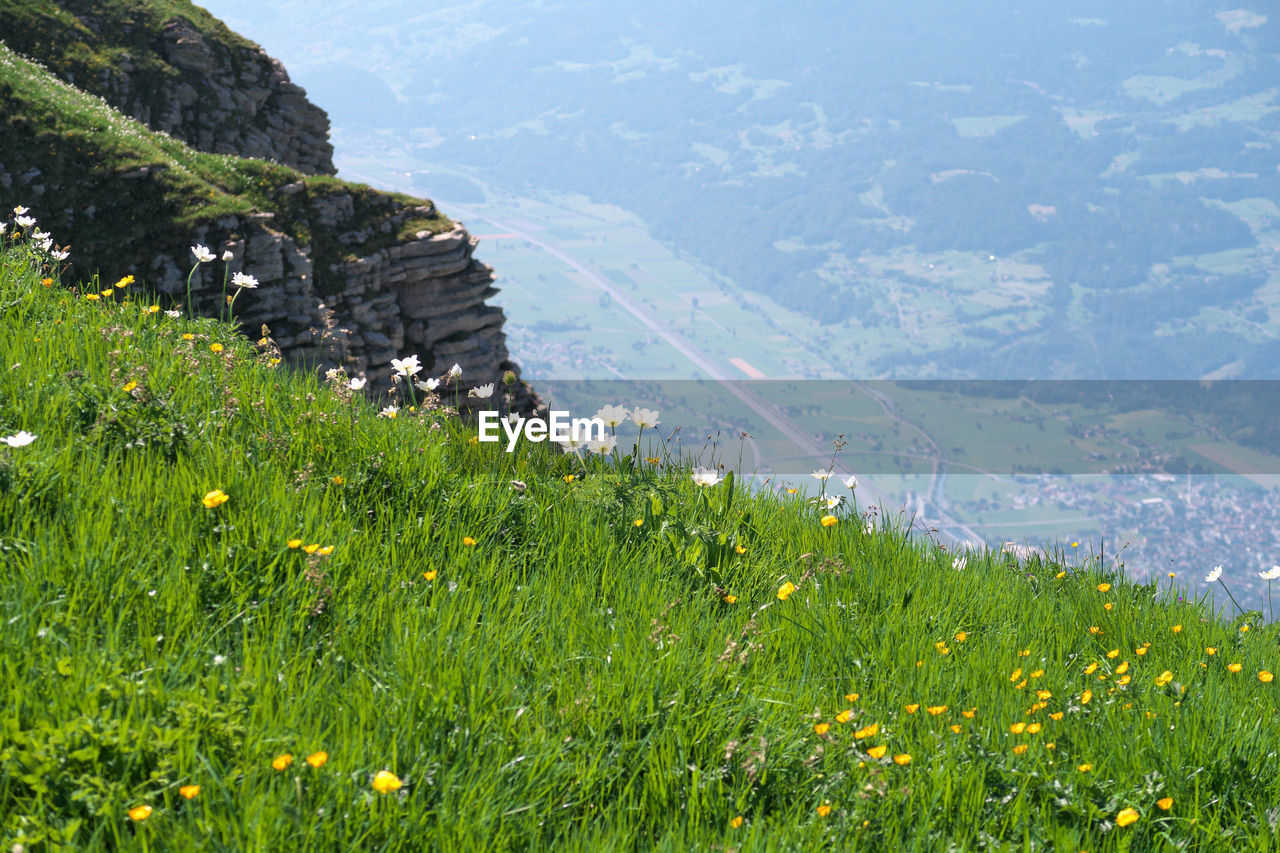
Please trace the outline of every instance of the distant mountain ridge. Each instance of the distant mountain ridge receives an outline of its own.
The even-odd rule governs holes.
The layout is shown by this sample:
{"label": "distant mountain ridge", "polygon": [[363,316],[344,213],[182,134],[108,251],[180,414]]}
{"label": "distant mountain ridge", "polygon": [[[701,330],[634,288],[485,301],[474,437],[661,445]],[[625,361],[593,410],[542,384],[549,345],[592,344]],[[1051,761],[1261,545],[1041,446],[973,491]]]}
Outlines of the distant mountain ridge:
{"label": "distant mountain ridge", "polygon": [[[182,0],[39,3],[0,0],[0,97],[6,108],[0,123],[0,185],[8,205],[27,204],[44,228],[70,247],[76,277],[99,271],[105,280],[129,273],[177,298],[183,298],[193,243],[233,252],[232,270],[256,275],[262,285],[236,302],[237,315],[251,335],[266,324],[288,360],[304,366],[344,368],[350,375],[369,373],[371,391],[388,389],[391,358],[417,352],[429,373],[440,373],[459,362],[469,383],[481,384],[520,372],[507,353],[501,309],[485,304],[494,293],[492,270],[471,257],[477,241],[428,201],[379,192],[335,179],[327,117],[269,56],[197,7]],[[216,313],[224,276],[221,263],[202,265],[193,282],[194,297],[202,313]],[[527,389],[516,385],[516,398],[527,399]]]}

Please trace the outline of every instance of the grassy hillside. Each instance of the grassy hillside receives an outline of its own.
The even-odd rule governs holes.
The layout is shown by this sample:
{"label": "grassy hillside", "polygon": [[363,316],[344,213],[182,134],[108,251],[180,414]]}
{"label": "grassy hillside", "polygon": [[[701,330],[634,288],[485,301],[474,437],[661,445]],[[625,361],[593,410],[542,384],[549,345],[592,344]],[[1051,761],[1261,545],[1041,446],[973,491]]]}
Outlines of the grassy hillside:
{"label": "grassy hillside", "polygon": [[0,255],[0,440],[0,544],[0,841],[33,849],[342,849],[664,848],[1001,849],[1273,849],[1277,842],[1276,630],[1223,623],[1161,589],[1131,585],[1096,563],[1074,568],[975,554],[958,570],[949,555],[845,504],[826,527],[820,509],[794,498],[744,494],[731,480],[700,490],[676,460],[587,459],[526,443],[510,456],[431,405],[389,419],[357,394],[273,367],[271,355],[210,320],[184,321],[154,310],[140,283],[64,281],[15,231],[11,216]]}

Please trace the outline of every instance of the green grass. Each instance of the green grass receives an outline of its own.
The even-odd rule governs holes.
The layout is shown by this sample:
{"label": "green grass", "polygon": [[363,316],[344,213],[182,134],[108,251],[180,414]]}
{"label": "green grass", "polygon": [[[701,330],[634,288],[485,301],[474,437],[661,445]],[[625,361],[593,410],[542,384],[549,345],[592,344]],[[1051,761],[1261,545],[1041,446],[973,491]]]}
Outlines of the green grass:
{"label": "green grass", "polygon": [[[93,302],[48,270],[22,243],[0,246],[0,437],[34,432],[34,443],[0,451],[0,842],[52,850],[55,840],[86,849],[812,849],[1275,849],[1270,809],[1277,800],[1277,687],[1257,674],[1279,668],[1273,627],[1243,632],[1163,589],[1129,584],[1096,563],[1061,575],[1057,565],[976,554],[957,572],[948,553],[884,524],[869,533],[850,509],[830,528],[801,500],[748,494],[729,480],[699,493],[679,463],[587,462],[529,443],[510,456],[436,409],[380,419],[377,405],[276,366],[226,326],[146,312],[145,281]],[[384,769],[406,782],[397,793],[376,793],[370,779]],[[334,548],[328,555],[287,547],[291,539]],[[207,509],[201,498],[218,488],[230,499]],[[1130,827],[1114,824],[1126,807],[1140,815]],[[142,804],[154,810],[141,822],[126,813]],[[329,757],[316,769],[303,758],[321,750]],[[776,593],[785,581],[799,588],[784,601]]]}

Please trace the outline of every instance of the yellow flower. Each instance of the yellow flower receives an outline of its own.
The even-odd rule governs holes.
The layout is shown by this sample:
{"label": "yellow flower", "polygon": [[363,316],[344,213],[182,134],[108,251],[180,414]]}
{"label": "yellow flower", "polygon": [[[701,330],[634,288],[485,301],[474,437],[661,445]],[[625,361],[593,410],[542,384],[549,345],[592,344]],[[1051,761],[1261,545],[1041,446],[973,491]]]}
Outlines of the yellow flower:
{"label": "yellow flower", "polygon": [[1029,734],[1035,734],[1041,731],[1042,725],[1039,723],[1032,723],[1026,726],[1026,732]]}
{"label": "yellow flower", "polygon": [[106,289],[100,292],[103,297],[108,297],[113,295],[114,291],[110,289]]}
{"label": "yellow flower", "polygon": [[1118,679],[1117,683],[1121,685],[1126,685],[1130,683],[1131,677],[1128,675],[1123,675]]}
{"label": "yellow flower", "polygon": [[160,305],[151,305],[146,308],[146,313],[151,314],[159,313],[160,309]]}
{"label": "yellow flower", "polygon": [[1048,716],[1055,721],[1059,721],[1063,718],[1064,714],[1063,712],[1053,712]]}
{"label": "yellow flower", "polygon": [[565,475],[561,478],[566,484],[571,483],[576,479],[576,475],[568,474],[570,475]]}
{"label": "yellow flower", "polygon": [[1116,818],[1116,824],[1122,827],[1127,826],[1135,822],[1139,819],[1139,814],[1135,809],[1127,808],[1120,811]]}
{"label": "yellow flower", "polygon": [[961,712],[962,716],[968,719],[973,719],[976,713],[976,707]]}
{"label": "yellow flower", "polygon": [[1066,575],[1066,570],[1058,572],[1055,576],[1055,579],[1061,579],[1065,577]]}
{"label": "yellow flower", "polygon": [[882,758],[885,754],[887,750],[887,746],[883,745],[868,748],[867,752],[870,757],[878,759]]}
{"label": "yellow flower", "polygon": [[1055,742],[1045,743],[1045,750],[1053,750],[1057,747]]}
{"label": "yellow flower", "polygon": [[1096,635],[1101,633],[1101,629],[1097,626],[1091,626],[1089,629],[1089,633],[1092,635]]}
{"label": "yellow flower", "polygon": [[372,783],[372,787],[377,791],[384,794],[390,793],[400,789],[403,785],[402,780],[394,774],[385,770],[381,770],[375,776]]}
{"label": "yellow flower", "polygon": [[1217,651],[1216,647],[1205,647],[1205,653],[1210,656],[1216,655]]}
{"label": "yellow flower", "polygon": [[50,287],[53,283],[53,278],[46,277],[41,279],[41,284],[45,287]]}
{"label": "yellow flower", "polygon": [[135,282],[135,279],[133,275],[126,275],[115,283],[114,287],[119,288],[123,288]]}
{"label": "yellow flower", "polygon": [[1123,674],[1127,672],[1129,665],[1127,661],[1125,661],[1118,665],[1115,670],[1115,674]]}
{"label": "yellow flower", "polygon": [[1016,690],[1021,690],[1025,688],[1028,682],[1024,679],[1014,686]]}
{"label": "yellow flower", "polygon": [[1097,586],[1098,591],[1105,593],[1111,590],[1111,586],[1109,583],[1102,583]]}
{"label": "yellow flower", "polygon": [[1011,733],[1016,734],[1021,734],[1025,731],[1026,727],[1026,723],[1022,722],[1018,722],[1011,725],[1010,728]]}
{"label": "yellow flower", "polygon": [[631,523],[636,527],[640,527],[644,524],[643,519],[636,519]]}
{"label": "yellow flower", "polygon": [[1273,681],[1274,676],[1270,671],[1264,670],[1258,673],[1258,680],[1264,683],[1269,683]]}
{"label": "yellow flower", "polygon": [[277,771],[283,771],[289,767],[293,762],[294,758],[292,754],[286,753],[278,756],[272,760],[272,767]]}
{"label": "yellow flower", "polygon": [[1227,666],[1228,670],[1233,673],[1239,673],[1242,668],[1242,664],[1238,663],[1232,663]]}
{"label": "yellow flower", "polygon": [[1030,678],[1035,679],[1042,677],[1044,674],[1044,669],[1039,669],[1030,673]]}
{"label": "yellow flower", "polygon": [[1156,677],[1155,680],[1156,685],[1162,687],[1168,684],[1173,679],[1173,675],[1170,671],[1166,670]]}
{"label": "yellow flower", "polygon": [[829,723],[819,723],[814,726],[814,730],[816,734],[821,735],[825,734],[829,729]]}
{"label": "yellow flower", "polygon": [[462,540],[462,545],[469,547],[476,545],[476,540],[469,536],[464,536]]}
{"label": "yellow flower", "polygon": [[918,703],[913,703],[905,706],[905,710],[910,714],[915,714],[919,707],[920,707]]}
{"label": "yellow flower", "polygon": [[743,815],[738,815],[731,819],[729,823],[730,828],[734,828],[735,829],[741,827],[744,821]]}
{"label": "yellow flower", "polygon": [[178,789],[181,796],[188,800],[195,798],[201,790],[199,785],[185,785]]}
{"label": "yellow flower", "polygon": [[860,698],[860,694],[856,693],[845,694],[845,700],[849,702],[856,702]]}
{"label": "yellow flower", "polygon": [[937,716],[946,712],[949,706],[941,705],[939,706],[931,706],[926,709],[929,714],[933,716]]}
{"label": "yellow flower", "polygon": [[1020,657],[1029,657],[1031,653],[1031,649],[1024,649],[1018,652]]}
{"label": "yellow flower", "polygon": [[940,654],[944,655],[949,654],[950,649],[944,641],[939,641],[935,643],[935,648]]}
{"label": "yellow flower", "polygon": [[1112,602],[1108,602],[1104,604],[1104,610],[1108,611],[1112,610],[1113,606]]}
{"label": "yellow flower", "polygon": [[961,726],[957,724],[954,724],[949,727],[953,733],[959,734],[962,730]]}
{"label": "yellow flower", "polygon": [[1166,811],[1170,810],[1173,804],[1173,799],[1169,797],[1158,799],[1156,804],[1160,809]]}
{"label": "yellow flower", "polygon": [[1135,649],[1135,654],[1138,656],[1144,656],[1147,652],[1147,647],[1139,647]]}
{"label": "yellow flower", "polygon": [[1010,682],[1017,681],[1022,675],[1022,668],[1016,668],[1009,677]]}
{"label": "yellow flower", "polygon": [[1250,630],[1250,626],[1247,624],[1245,624],[1240,627],[1240,632],[1243,633],[1247,632]]}
{"label": "yellow flower", "polygon": [[645,460],[648,464],[657,465],[662,461],[657,457],[646,457]]}
{"label": "yellow flower", "polygon": [[967,632],[962,631],[955,634],[955,641],[960,643],[964,643],[967,638]]}
{"label": "yellow flower", "polygon": [[137,381],[130,381],[123,386],[122,389],[125,393],[131,392],[133,390],[137,387]]}
{"label": "yellow flower", "polygon": [[1176,633],[1180,633],[1183,627],[1181,624],[1177,624],[1171,627],[1172,632]]}
{"label": "yellow flower", "polygon": [[838,523],[838,518],[833,515],[824,515],[821,520],[821,525],[824,527],[832,527]]}
{"label": "yellow flower", "polygon": [[777,592],[777,598],[785,602],[796,589],[795,585],[788,581],[779,588]]}
{"label": "yellow flower", "polygon": [[735,545],[735,553],[741,555],[746,553],[747,549],[741,545]]}
{"label": "yellow flower", "polygon": [[1085,675],[1089,675],[1096,671],[1098,666],[1097,662],[1090,663],[1085,669],[1084,672]]}
{"label": "yellow flower", "polygon": [[133,820],[139,822],[146,820],[152,814],[153,810],[150,805],[140,805],[128,810],[127,815]]}
{"label": "yellow flower", "polygon": [[275,366],[281,363],[281,358],[270,358],[268,361],[269,366]]}
{"label": "yellow flower", "polygon": [[[84,298],[87,301],[99,301],[101,297],[97,294],[86,294]],[[150,808],[148,807],[138,807],[141,808]]]}
{"label": "yellow flower", "polygon": [[879,725],[873,723],[856,731],[854,734],[855,739],[859,740],[876,735],[879,730]]}
{"label": "yellow flower", "polygon": [[331,554],[334,550],[334,546],[330,545],[329,546],[325,546],[319,549],[317,553],[322,556],[327,556]]}
{"label": "yellow flower", "polygon": [[335,485],[342,485],[345,483],[345,479],[342,475],[337,475],[331,478],[331,482]]}
{"label": "yellow flower", "polygon": [[1091,700],[1093,695],[1090,690],[1084,690],[1081,695],[1081,704],[1088,704]]}
{"label": "yellow flower", "polygon": [[303,547],[304,552],[310,554],[314,554],[320,547],[319,543],[313,543]]}
{"label": "yellow flower", "polygon": [[1091,764],[1082,764],[1077,767],[1079,772],[1083,773],[1087,773],[1092,769],[1093,765]]}
{"label": "yellow flower", "polygon": [[725,595],[722,600],[726,603],[730,604],[734,604],[738,600],[737,596],[729,594],[731,595]]}
{"label": "yellow flower", "polygon": [[296,549],[300,547],[302,543],[302,539],[290,539],[286,544],[289,549]]}
{"label": "yellow flower", "polygon": [[1013,753],[1020,755],[1025,753],[1028,748],[1028,744],[1020,744],[1012,748]]}
{"label": "yellow flower", "polygon": [[843,724],[848,722],[853,717],[853,712],[851,709],[847,709],[840,712],[835,718],[837,722]]}
{"label": "yellow flower", "polygon": [[194,335],[190,333],[185,333],[181,335],[182,340],[190,341],[194,339]]}
{"label": "yellow flower", "polygon": [[789,494],[795,494],[797,493],[797,489],[795,488],[787,488],[786,491]]}
{"label": "yellow flower", "polygon": [[209,346],[209,350],[214,353],[218,353],[223,351],[224,349],[223,345],[219,343],[214,343]]}
{"label": "yellow flower", "polygon": [[201,501],[206,508],[212,509],[222,505],[229,500],[229,496],[219,489],[215,489],[205,494]]}
{"label": "yellow flower", "polygon": [[438,573],[437,570],[431,570],[423,573],[423,577],[428,581],[432,581],[436,578]]}
{"label": "yellow flower", "polygon": [[824,817],[828,815],[831,810],[831,806],[826,804],[822,804],[817,807],[817,812],[820,817]]}
{"label": "yellow flower", "polygon": [[1037,691],[1037,698],[1042,702],[1052,697],[1051,691],[1045,690]]}
{"label": "yellow flower", "polygon": [[911,762],[911,758],[910,754],[904,754],[894,755],[893,760],[897,765],[905,766]]}

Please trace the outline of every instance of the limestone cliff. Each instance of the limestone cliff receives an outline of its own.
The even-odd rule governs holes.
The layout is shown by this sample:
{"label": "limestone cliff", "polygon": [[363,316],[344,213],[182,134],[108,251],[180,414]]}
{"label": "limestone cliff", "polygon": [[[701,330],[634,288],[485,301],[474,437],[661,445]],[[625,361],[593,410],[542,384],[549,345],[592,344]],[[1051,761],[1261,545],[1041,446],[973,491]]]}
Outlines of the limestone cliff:
{"label": "limestone cliff", "polygon": [[[289,362],[312,367],[342,366],[352,375],[368,373],[370,391],[390,388],[390,358],[418,353],[428,374],[439,374],[458,362],[468,385],[490,382],[519,371],[506,352],[502,310],[485,303],[495,292],[493,271],[473,258],[476,240],[427,202],[334,179],[326,114],[309,102],[276,62],[196,7],[179,1],[68,0],[31,7],[16,0],[0,0],[1,35],[7,47],[32,53],[44,68],[0,46],[0,192],[6,205],[27,204],[44,228],[72,247],[73,275],[112,278],[128,273],[177,300],[185,297],[194,243],[234,254],[228,271],[221,262],[200,266],[193,280],[193,300],[201,313],[217,314],[225,272],[245,271],[261,283],[237,299],[236,314],[250,335],[266,324]],[[532,402],[526,388],[517,384],[513,404]],[[53,23],[61,25],[64,38],[50,37]]]}

